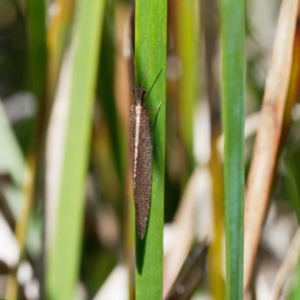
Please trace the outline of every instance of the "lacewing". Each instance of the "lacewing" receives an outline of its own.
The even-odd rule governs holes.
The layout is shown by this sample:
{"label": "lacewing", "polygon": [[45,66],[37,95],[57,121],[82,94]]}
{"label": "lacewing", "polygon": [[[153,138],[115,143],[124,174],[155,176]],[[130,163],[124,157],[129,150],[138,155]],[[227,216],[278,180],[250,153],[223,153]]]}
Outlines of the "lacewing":
{"label": "lacewing", "polygon": [[132,174],[132,179],[133,191],[135,206],[138,231],[140,239],[144,238],[146,230],[150,208],[152,179],[152,149],[153,149],[149,115],[148,110],[143,100],[143,97],[147,90],[139,87],[133,89],[134,103],[130,109],[130,139]]}
{"label": "lacewing", "polygon": [[[146,231],[150,209],[151,199],[152,177],[152,152],[153,148],[151,127],[150,126],[150,121],[148,109],[143,98],[147,91],[142,87],[137,87],[133,89],[133,104],[130,109],[130,149],[132,173],[132,182],[135,207],[138,232],[140,239],[144,238]],[[143,82],[144,82],[154,57],[158,49],[162,36],[161,36],[159,40],[155,51],[151,59],[144,77]],[[135,70],[136,81],[138,85],[136,71],[136,67]],[[133,58],[134,66],[135,68],[135,63]]]}

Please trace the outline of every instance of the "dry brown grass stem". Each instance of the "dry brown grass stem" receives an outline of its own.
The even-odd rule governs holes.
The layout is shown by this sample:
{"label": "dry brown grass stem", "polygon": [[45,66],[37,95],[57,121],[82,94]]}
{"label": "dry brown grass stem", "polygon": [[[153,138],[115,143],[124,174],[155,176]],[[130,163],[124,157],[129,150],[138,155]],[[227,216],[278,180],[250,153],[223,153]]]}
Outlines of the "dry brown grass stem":
{"label": "dry brown grass stem", "polygon": [[299,0],[283,0],[279,16],[271,63],[267,78],[261,113],[260,125],[257,134],[252,161],[248,178],[245,203],[245,238],[244,243],[245,247],[244,266],[244,292],[248,289],[258,247],[272,183],[281,132],[286,98],[288,89],[293,51],[293,46]]}

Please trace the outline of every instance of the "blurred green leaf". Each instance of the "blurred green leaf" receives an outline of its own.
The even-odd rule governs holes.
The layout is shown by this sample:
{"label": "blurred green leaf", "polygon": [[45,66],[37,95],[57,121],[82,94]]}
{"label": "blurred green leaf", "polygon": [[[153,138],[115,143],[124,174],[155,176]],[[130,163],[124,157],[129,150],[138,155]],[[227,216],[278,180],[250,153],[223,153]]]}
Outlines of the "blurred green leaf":
{"label": "blurred green leaf", "polygon": [[226,299],[231,300],[243,299],[243,255],[244,203],[244,129],[245,107],[245,5],[244,0],[221,0],[221,21],[222,85],[223,117],[223,129],[225,138],[224,145],[224,172],[225,206],[226,253]]}
{"label": "blurred green leaf", "polygon": [[300,261],[299,259],[295,270],[295,271],[293,275],[293,285],[292,289],[288,298],[290,300],[296,300],[300,299],[300,283],[299,285],[300,279]]}
{"label": "blurred green leaf", "polygon": [[286,184],[289,195],[295,210],[297,216],[298,224],[300,224],[300,188],[299,184],[300,180],[300,148],[293,149],[295,150],[288,149],[284,155],[284,162],[286,169]]}
{"label": "blurred green leaf", "polygon": [[179,129],[185,152],[186,159],[187,161],[186,176],[190,175],[194,166],[194,160],[193,135],[195,103],[198,97],[199,81],[199,50],[200,46],[199,31],[199,15],[200,11],[196,1],[190,0],[186,1],[176,1],[177,15],[177,43],[178,53],[182,68],[182,72],[178,87],[178,93],[179,101],[178,105],[179,123]]}
{"label": "blurred green leaf", "polygon": [[111,145],[111,149],[119,178],[122,181],[124,181],[124,169],[126,153],[124,145],[122,142],[122,138],[124,134],[123,128],[120,127],[116,106],[114,93],[115,91],[114,82],[115,72],[115,52],[114,37],[115,29],[113,26],[114,16],[112,3],[108,3],[106,9],[104,26],[103,31],[103,35],[101,47],[102,47],[100,62],[100,69],[99,91],[101,103],[101,107],[103,110],[103,114],[107,122],[110,134],[109,136]]}
{"label": "blurred green leaf", "polygon": [[62,172],[56,230],[53,246],[50,250],[48,265],[48,276],[47,281],[48,299],[73,299],[75,285],[77,280],[81,248],[81,241],[85,196],[86,177],[88,161],[92,119],[92,115],[96,82],[97,70],[104,13],[105,1],[89,1],[79,0],[76,9],[74,34],[73,36],[75,43],[75,56],[73,64],[73,75],[71,85],[71,95],[63,163]]}
{"label": "blurred green leaf", "polygon": [[30,64],[30,77],[32,81],[32,89],[38,100],[42,94],[42,90],[44,85],[46,65],[46,2],[38,0],[28,0],[27,3],[27,7],[26,11],[27,15],[27,24],[29,35],[29,42]]}

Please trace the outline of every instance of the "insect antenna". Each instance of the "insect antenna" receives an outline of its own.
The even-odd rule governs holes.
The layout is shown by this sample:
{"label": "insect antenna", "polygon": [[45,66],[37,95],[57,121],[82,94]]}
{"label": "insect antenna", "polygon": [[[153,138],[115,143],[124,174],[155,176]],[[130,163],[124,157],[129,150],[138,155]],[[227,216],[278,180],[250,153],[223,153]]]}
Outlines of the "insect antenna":
{"label": "insect antenna", "polygon": [[137,88],[139,86],[138,81],[136,66],[134,51],[133,52],[132,37],[130,33],[129,32],[130,40],[130,44],[131,52],[132,56],[131,57],[133,62],[134,70],[134,77]]}
{"label": "insect antenna", "polygon": [[163,35],[162,34],[158,42],[155,50],[148,65],[148,66],[142,81],[142,86],[144,86],[144,82],[146,78],[151,65],[154,59],[156,54],[157,54],[158,48],[162,39]]}

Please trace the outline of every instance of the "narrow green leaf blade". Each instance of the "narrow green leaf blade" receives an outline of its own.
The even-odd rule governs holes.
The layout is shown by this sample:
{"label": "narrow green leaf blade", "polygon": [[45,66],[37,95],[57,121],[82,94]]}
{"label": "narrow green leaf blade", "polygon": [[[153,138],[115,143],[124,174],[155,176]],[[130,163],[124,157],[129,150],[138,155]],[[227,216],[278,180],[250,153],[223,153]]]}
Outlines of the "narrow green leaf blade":
{"label": "narrow green leaf blade", "polygon": [[46,63],[46,6],[46,2],[37,0],[31,0],[27,2],[27,24],[29,36],[29,42],[30,64],[30,74],[32,89],[34,93],[37,98],[41,97],[42,90],[44,83],[45,77]]}
{"label": "narrow green leaf blade", "polygon": [[244,208],[244,126],[245,105],[244,103],[245,95],[245,5],[244,0],[221,0],[221,21],[222,55],[222,90],[223,112],[223,127],[225,139],[224,150],[224,176],[225,202],[226,256],[226,299],[230,300],[243,299],[243,248]]}
{"label": "narrow green leaf blade", "polygon": [[300,297],[300,283],[299,285],[300,277],[300,261],[298,258],[298,262],[296,267],[294,271],[293,277],[294,283],[290,292],[288,299],[291,300],[298,300]]}
{"label": "narrow green leaf blade", "polygon": [[291,201],[294,207],[295,212],[297,216],[298,224],[300,223],[300,192],[299,183],[298,185],[300,178],[300,169],[299,165],[300,161],[300,153],[299,148],[294,149],[292,150],[288,148],[284,156],[283,155],[284,162],[286,169],[286,179],[285,179],[288,192],[290,196]]}
{"label": "narrow green leaf blade", "polygon": [[145,238],[141,241],[136,237],[137,248],[136,286],[136,299],[162,299],[162,282],[163,260],[163,235],[164,181],[165,155],[165,128],[166,84],[166,36],[167,14],[167,1],[138,0],[136,3],[136,23],[135,34],[136,42],[135,46],[136,50],[136,65],[139,82],[147,91],[147,105],[150,111],[158,106],[162,102],[161,106],[150,114],[151,121],[151,125],[153,132],[153,161],[152,184],[152,196],[149,220]]}
{"label": "narrow green leaf blade", "polygon": [[185,1],[176,1],[177,14],[177,49],[182,68],[182,74],[178,84],[178,91],[179,131],[181,142],[182,140],[185,156],[185,160],[187,160],[187,166],[181,173],[187,173],[182,176],[186,181],[193,169],[195,164],[194,158],[193,137],[194,114],[195,104],[198,96],[199,71],[199,46],[200,42],[199,25],[199,14],[200,10],[196,1],[190,0]]}
{"label": "narrow green leaf blade", "polygon": [[74,36],[76,45],[71,88],[71,99],[69,111],[69,117],[66,135],[66,142],[64,152],[64,159],[62,173],[56,229],[56,234],[53,246],[50,250],[48,276],[47,286],[48,290],[48,299],[73,299],[74,295],[74,290],[77,278],[79,265],[81,237],[84,206],[84,200],[87,165],[88,160],[94,98],[99,52],[100,39],[102,30],[105,1],[90,1],[78,0],[77,5]]}

